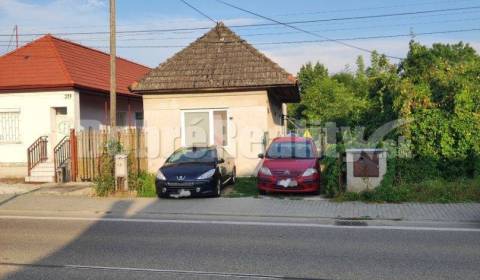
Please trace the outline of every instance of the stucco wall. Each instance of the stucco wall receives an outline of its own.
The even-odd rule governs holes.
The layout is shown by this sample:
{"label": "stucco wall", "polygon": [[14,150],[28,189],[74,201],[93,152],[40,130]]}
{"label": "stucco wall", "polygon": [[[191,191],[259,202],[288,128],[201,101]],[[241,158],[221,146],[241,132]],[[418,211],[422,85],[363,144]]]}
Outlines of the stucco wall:
{"label": "stucco wall", "polygon": [[[18,109],[20,112],[20,121],[19,125],[20,131],[20,138],[18,142],[14,143],[0,143],[0,163],[27,163],[27,148],[39,137],[45,135],[50,137],[52,130],[52,107],[67,107],[67,117],[72,127],[78,124],[78,92],[71,90],[64,91],[23,92],[21,93],[0,93],[0,112],[3,109]],[[52,145],[51,140],[48,145]],[[6,168],[5,164],[2,168]]]}
{"label": "stucco wall", "polygon": [[228,145],[226,149],[236,158],[237,174],[241,176],[252,175],[259,162],[258,154],[262,152],[262,141],[263,135],[274,124],[268,112],[270,107],[266,90],[246,92],[206,93],[197,94],[193,93],[171,94],[147,94],[143,96],[144,106],[145,126],[147,130],[147,136],[149,163],[149,171],[154,172],[163,164],[165,160],[173,151],[181,146],[181,111],[195,109],[228,109]]}
{"label": "stucco wall", "polygon": [[[98,129],[102,126],[107,125],[109,121],[109,111],[110,103],[109,96],[105,94],[86,94],[80,93],[80,109],[81,127],[85,129],[91,127],[94,129]],[[140,99],[127,98],[122,96],[117,96],[117,112],[127,112],[127,117],[129,108],[127,104],[130,104],[131,118],[132,125],[135,126],[135,112],[143,112],[143,107],[142,100]],[[105,105],[107,105],[108,112],[105,111]]]}

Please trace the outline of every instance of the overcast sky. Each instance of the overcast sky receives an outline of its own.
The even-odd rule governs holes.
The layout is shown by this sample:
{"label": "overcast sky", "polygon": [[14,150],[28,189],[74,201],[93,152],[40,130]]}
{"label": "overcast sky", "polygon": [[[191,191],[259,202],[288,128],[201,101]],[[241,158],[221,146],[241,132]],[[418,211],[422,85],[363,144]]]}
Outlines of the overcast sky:
{"label": "overcast sky", "polygon": [[[341,39],[409,34],[415,34],[415,39],[425,44],[436,42],[467,42],[480,51],[480,0],[458,0],[454,1],[440,0],[336,0],[225,0],[238,6],[285,22],[328,19],[336,20],[301,23],[296,26],[330,39]],[[19,26],[20,44],[24,44],[46,33],[56,34],[60,37],[108,52],[108,34],[91,34],[91,32],[108,31],[108,0],[0,0],[0,54],[13,50],[14,46],[11,36],[15,23]],[[161,32],[157,29],[213,27],[213,23],[178,0],[117,0],[117,22],[119,31],[134,30],[158,30],[150,33],[128,33],[118,35],[118,55],[152,67],[156,66],[207,31],[206,29],[169,32]],[[345,46],[335,42],[295,43],[284,43],[289,42],[319,40],[319,38],[282,26],[269,26],[237,27],[232,29],[290,72],[296,74],[301,66],[309,61],[323,63],[333,72],[341,71],[348,65],[352,65],[358,55],[364,55],[368,61],[368,53],[357,49]],[[262,24],[268,21],[247,13],[226,6],[214,0],[187,0],[192,4],[216,20],[223,21],[228,25]],[[349,44],[397,57],[404,57],[411,37],[382,38],[345,41]],[[410,12],[421,12],[421,14],[344,20],[349,17],[380,15]],[[478,30],[440,34],[418,35],[422,33],[465,30],[476,29]],[[424,13],[435,9],[468,8],[463,10]],[[84,32],[88,34],[67,34]]]}

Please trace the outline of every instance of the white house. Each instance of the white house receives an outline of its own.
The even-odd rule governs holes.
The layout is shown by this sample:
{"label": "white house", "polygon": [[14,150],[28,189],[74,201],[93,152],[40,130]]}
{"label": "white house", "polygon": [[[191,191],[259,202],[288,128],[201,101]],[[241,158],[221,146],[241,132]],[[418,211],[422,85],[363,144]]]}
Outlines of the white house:
{"label": "white house", "polygon": [[[79,129],[91,127],[96,128],[109,123],[109,55],[100,51],[54,37],[50,35],[46,35],[26,45],[0,57],[0,177],[14,177],[27,176],[27,149],[38,140],[47,141],[46,162],[36,166],[38,172],[26,179],[33,181],[51,181],[54,173],[52,161],[53,147],[66,136],[71,128]],[[146,67],[117,57],[117,122],[119,126],[137,126],[143,124],[143,109],[141,96],[130,93],[128,86],[145,75],[150,69]]]}

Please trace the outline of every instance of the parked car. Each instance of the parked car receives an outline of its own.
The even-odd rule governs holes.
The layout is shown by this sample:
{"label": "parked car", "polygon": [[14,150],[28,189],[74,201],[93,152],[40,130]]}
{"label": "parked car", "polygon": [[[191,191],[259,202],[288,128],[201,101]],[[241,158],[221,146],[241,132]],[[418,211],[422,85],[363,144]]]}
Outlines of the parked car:
{"label": "parked car", "polygon": [[228,154],[223,147],[210,146],[208,147],[187,147],[178,149],[168,158],[163,166],[158,170],[156,178],[156,192],[159,197],[172,197],[209,196],[220,196],[222,187],[229,183],[234,184],[236,180],[236,169],[233,157]]}
{"label": "parked car", "polygon": [[261,194],[268,192],[299,193],[318,193],[320,190],[320,170],[317,150],[312,140],[308,138],[298,137],[283,137],[275,138],[267,150],[266,154],[258,154],[262,160],[257,177],[257,186]]}

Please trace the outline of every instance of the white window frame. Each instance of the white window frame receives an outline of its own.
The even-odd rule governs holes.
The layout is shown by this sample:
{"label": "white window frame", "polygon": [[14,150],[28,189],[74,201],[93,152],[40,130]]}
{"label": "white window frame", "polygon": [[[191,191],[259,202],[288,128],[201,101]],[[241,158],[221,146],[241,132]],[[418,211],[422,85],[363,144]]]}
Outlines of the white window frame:
{"label": "white window frame", "polygon": [[20,144],[22,143],[21,126],[22,118],[21,120],[22,115],[21,114],[21,110],[18,108],[0,108],[0,113],[17,113],[18,115],[18,126],[17,130],[18,134],[17,135],[17,139],[12,141],[4,141],[0,140],[0,145],[3,144]]}
{"label": "white window frame", "polygon": [[212,108],[208,109],[182,109],[180,118],[181,126],[181,143],[182,147],[186,147],[186,143],[185,120],[185,113],[204,113],[209,112],[209,145],[214,145],[214,112],[219,111],[226,111],[227,115],[227,131],[226,135],[227,141],[227,146],[220,145],[219,147],[228,147],[230,140],[229,135],[230,137],[230,113],[228,108]]}

